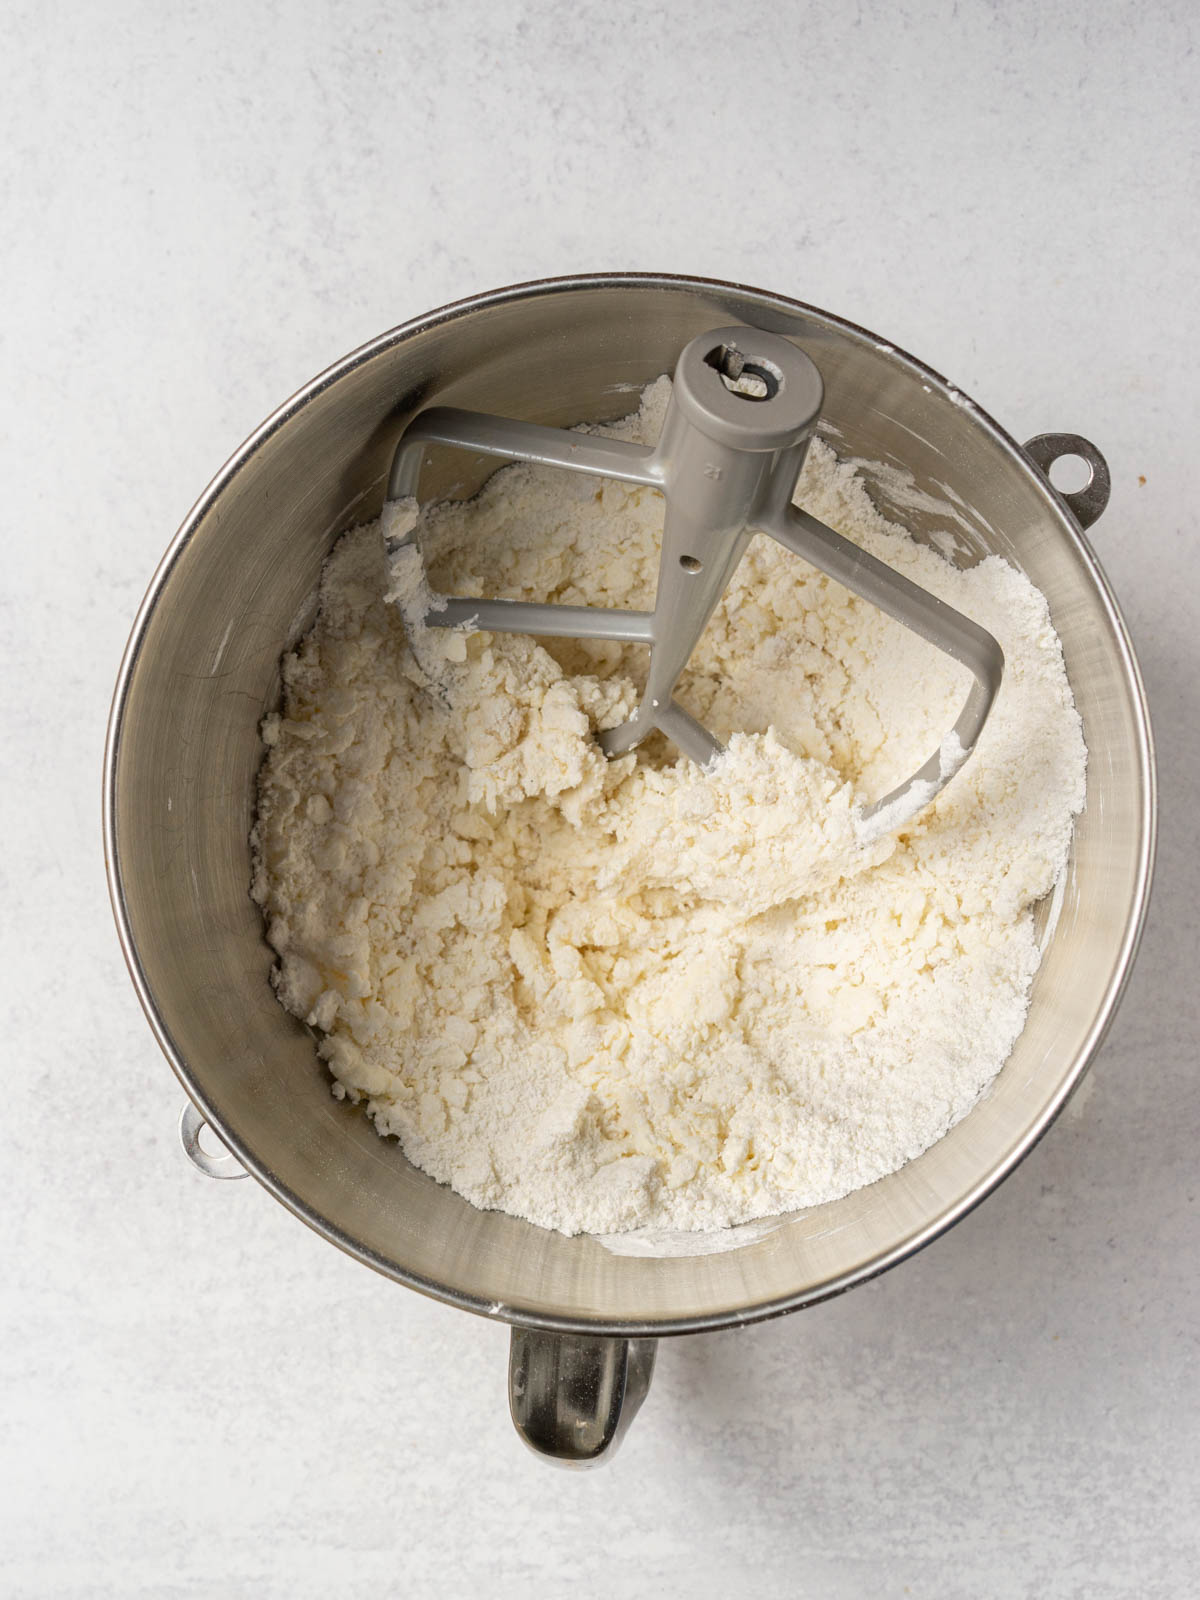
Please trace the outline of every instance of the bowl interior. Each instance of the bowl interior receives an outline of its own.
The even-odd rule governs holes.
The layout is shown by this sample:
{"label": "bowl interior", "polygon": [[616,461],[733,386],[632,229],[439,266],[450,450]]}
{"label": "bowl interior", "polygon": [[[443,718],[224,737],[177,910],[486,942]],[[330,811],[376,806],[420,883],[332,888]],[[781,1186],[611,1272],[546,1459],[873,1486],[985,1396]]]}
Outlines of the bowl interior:
{"label": "bowl interior", "polygon": [[[161,567],[131,640],[114,715],[107,796],[114,895],[135,979],[160,1039],[190,1092],[246,1164],[303,1218],[380,1270],[467,1306],[551,1327],[585,1323],[661,1332],[748,1318],[829,1294],[901,1257],[960,1215],[1008,1170],[1048,1123],[1083,1070],[1117,999],[1143,913],[1153,828],[1152,762],[1140,686],[1124,629],[1092,556],[1049,492],[996,426],[925,369],[849,325],[770,295],[696,281],[641,278],[529,286],[468,303],[377,341],[319,379],[247,443],[202,498]],[[281,1010],[267,981],[273,958],[248,891],[250,835],[261,716],[278,702],[280,653],[308,625],[321,562],[341,530],[378,513],[391,452],[406,421],[422,405],[448,403],[561,425],[626,414],[638,387],[671,367],[684,343],[708,327],[750,322],[791,336],[814,358],[826,381],[825,428],[839,452],[880,464],[869,473],[883,508],[921,536],[950,531],[964,560],[994,550],[1019,566],[1048,597],[1089,746],[1088,799],[1024,1033],[991,1090],[949,1136],[897,1173],[840,1201],[798,1214],[724,1252],[658,1259],[617,1254],[590,1238],[570,1239],[470,1205],[410,1166],[394,1142],[379,1139],[361,1111],[335,1101],[307,1030]],[[470,492],[491,467],[481,460],[433,458],[422,493]]]}

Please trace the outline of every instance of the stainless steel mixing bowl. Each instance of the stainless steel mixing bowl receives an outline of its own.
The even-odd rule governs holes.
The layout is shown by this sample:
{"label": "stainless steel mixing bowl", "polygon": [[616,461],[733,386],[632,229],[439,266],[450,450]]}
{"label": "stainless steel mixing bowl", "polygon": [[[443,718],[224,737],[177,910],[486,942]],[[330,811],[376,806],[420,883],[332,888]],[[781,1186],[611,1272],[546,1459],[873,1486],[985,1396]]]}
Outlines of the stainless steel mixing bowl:
{"label": "stainless steel mixing bowl", "polygon": [[[465,1309],[512,1323],[511,1395],[514,1418],[535,1448],[574,1461],[596,1460],[611,1448],[648,1385],[656,1337],[742,1324],[811,1304],[896,1264],[960,1218],[1017,1165],[1059,1111],[1098,1047],[1126,982],[1147,903],[1155,827],[1154,765],[1144,692],[1123,620],[1080,526],[1104,505],[1103,465],[1085,442],[1047,435],[1025,452],[979,409],[923,365],[851,324],[794,301],[731,284],[653,275],[610,275],[525,284],[458,303],[385,334],[313,380],[241,447],[196,504],[166,555],[137,618],[117,686],[105,766],[105,832],[112,899],[130,970],[155,1034],[191,1100],[184,1131],[201,1166],[223,1169],[194,1146],[206,1119],[245,1168],[322,1235],[384,1274]],[[418,1171],[352,1107],[334,1100],[309,1032],[279,1007],[268,980],[273,958],[247,884],[260,718],[279,701],[279,656],[310,622],[320,565],[340,531],[379,512],[387,469],[401,429],[419,408],[438,402],[560,425],[624,415],[635,388],[670,368],[693,335],[734,322],[789,335],[815,360],[826,382],[825,430],[840,452],[865,460],[879,503],[920,536],[951,535],[963,560],[994,550],[1022,569],[1047,596],[1090,749],[1087,801],[1023,1035],[989,1093],[942,1141],[898,1172],[840,1201],[791,1216],[767,1235],[721,1253],[658,1259],[616,1254],[590,1237],[568,1238],[498,1213],[483,1213]],[[433,456],[422,494],[471,493],[491,469],[485,462]],[[1097,469],[1090,490],[1063,499],[1043,472],[1074,445]]]}

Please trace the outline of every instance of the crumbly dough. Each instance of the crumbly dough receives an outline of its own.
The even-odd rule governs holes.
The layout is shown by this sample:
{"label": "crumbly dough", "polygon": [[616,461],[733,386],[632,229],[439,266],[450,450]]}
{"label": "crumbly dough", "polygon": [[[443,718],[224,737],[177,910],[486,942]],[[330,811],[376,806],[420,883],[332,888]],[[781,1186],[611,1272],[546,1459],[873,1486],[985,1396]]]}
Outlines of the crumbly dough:
{"label": "crumbly dough", "polygon": [[[952,722],[968,685],[964,669],[764,537],[753,541],[679,685],[679,699],[729,745],[715,771],[700,772],[657,735],[638,754],[607,763],[593,736],[631,711],[645,658],[635,646],[407,629],[401,611],[421,579],[406,557],[390,572],[379,523],[351,530],[327,563],[316,624],[284,662],[284,709],[265,723],[253,893],[265,911],[282,1003],[318,1030],[337,1094],[359,1100],[416,1164],[473,1201],[567,1232],[715,1228],[833,1199],[902,1166],[964,1116],[1004,1062],[1023,1023],[1037,957],[1031,908],[1062,872],[1084,793],[1085,748],[1044,597],[998,557],[961,572],[881,517],[853,471],[816,442],[796,497],[818,516],[993,631],[1006,653],[1005,681],[980,745],[939,798],[896,836],[862,833],[861,808],[920,765]],[[656,492],[519,465],[496,474],[474,500],[421,514],[433,584],[444,591],[642,608],[652,605],[663,504]],[[654,441],[670,389],[662,379],[615,434]],[[401,502],[384,511],[392,531],[411,522],[416,508]]]}

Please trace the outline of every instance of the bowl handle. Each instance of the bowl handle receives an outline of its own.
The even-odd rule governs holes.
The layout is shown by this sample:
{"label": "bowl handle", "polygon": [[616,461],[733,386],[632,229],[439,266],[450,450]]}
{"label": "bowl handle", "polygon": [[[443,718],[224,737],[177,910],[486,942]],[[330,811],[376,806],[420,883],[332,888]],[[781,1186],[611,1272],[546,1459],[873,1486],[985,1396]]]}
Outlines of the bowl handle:
{"label": "bowl handle", "polygon": [[196,1168],[206,1176],[219,1179],[238,1179],[250,1176],[246,1169],[214,1133],[221,1148],[217,1151],[206,1150],[201,1142],[201,1136],[210,1125],[205,1116],[189,1101],[181,1113],[179,1128],[180,1139],[185,1153]]}
{"label": "bowl handle", "polygon": [[1055,433],[1035,436],[1024,444],[1023,450],[1054,490],[1049,473],[1055,461],[1064,456],[1079,456],[1090,468],[1089,480],[1081,489],[1068,492],[1055,489],[1082,528],[1086,530],[1097,520],[1107,506],[1111,490],[1111,475],[1105,458],[1091,442],[1079,435]]}
{"label": "bowl handle", "polygon": [[559,1465],[578,1468],[596,1466],[612,1456],[646,1396],[653,1372],[658,1341],[583,1334],[558,1334],[514,1326],[511,1337],[509,1375],[510,1414],[519,1434],[531,1451]]}

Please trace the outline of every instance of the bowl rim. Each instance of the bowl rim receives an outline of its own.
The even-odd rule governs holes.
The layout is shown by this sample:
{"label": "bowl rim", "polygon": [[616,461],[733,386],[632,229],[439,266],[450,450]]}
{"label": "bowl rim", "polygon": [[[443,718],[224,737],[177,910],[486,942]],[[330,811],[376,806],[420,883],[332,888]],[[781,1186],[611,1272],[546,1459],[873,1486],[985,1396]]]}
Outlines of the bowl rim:
{"label": "bowl rim", "polygon": [[[1105,1038],[1130,977],[1148,912],[1157,841],[1158,803],[1154,743],[1144,683],[1125,620],[1093,548],[1061,496],[1006,430],[958,386],[899,346],[846,319],[798,299],[737,282],[682,274],[618,271],[566,275],[520,282],[452,301],[385,331],[329,365],[277,407],[234,451],[197,498],[162,556],[139,606],[119,667],[107,728],[103,761],[102,822],[106,877],[120,944],[133,984],[154,1036],[188,1097],[244,1167],[288,1210],[338,1248],[386,1277],[427,1296],[493,1320],[549,1332],[600,1334],[628,1338],[669,1336],[758,1323],[828,1299],[876,1277],[926,1247],[978,1206],[1038,1144],[1079,1084]],[[855,340],[868,343],[970,413],[1006,455],[1029,476],[1052,515],[1085,562],[1107,612],[1135,703],[1139,786],[1144,802],[1134,890],[1113,975],[1074,1064],[1060,1088],[1003,1158],[930,1221],[871,1258],[816,1286],[727,1311],[678,1316],[626,1318],[566,1314],[496,1302],[450,1287],[401,1266],[349,1236],[280,1181],[213,1110],[175,1044],[142,965],[131,926],[123,885],[116,820],[116,783],[126,704],[150,619],[178,559],[225,489],[275,433],[321,393],[388,349],[446,323],[510,301],[601,288],[735,292],[741,299],[805,316]]]}

